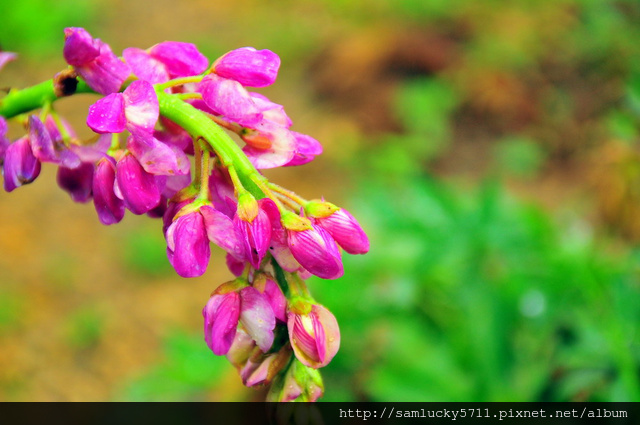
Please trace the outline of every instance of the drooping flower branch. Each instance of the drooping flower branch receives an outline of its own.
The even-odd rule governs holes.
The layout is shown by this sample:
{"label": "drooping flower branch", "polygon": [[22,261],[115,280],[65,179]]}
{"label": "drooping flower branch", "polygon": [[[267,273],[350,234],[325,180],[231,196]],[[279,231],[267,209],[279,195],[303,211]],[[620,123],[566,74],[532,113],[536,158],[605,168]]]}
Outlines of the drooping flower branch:
{"label": "drooping flower branch", "polygon": [[[128,48],[118,58],[107,44],[80,28],[66,28],[63,55],[70,66],[48,81],[23,89],[10,91],[0,102],[0,156],[5,190],[9,192],[38,178],[42,162],[58,165],[58,184],[77,202],[93,202],[99,219],[105,226],[120,222],[128,209],[133,214],[162,218],[169,262],[181,277],[199,277],[208,269],[211,241],[227,252],[227,267],[237,278],[217,287],[203,309],[205,341],[215,355],[225,355],[238,370],[245,386],[270,385],[269,401],[314,401],[325,391],[317,369],[326,366],[337,353],[340,343],[339,325],[329,310],[314,300],[303,280],[313,275],[326,279],[336,279],[344,274],[341,251],[361,255],[369,250],[368,238],[354,217],[342,208],[322,200],[309,201],[269,180],[258,170],[306,164],[322,153],[322,145],[311,137],[291,130],[292,121],[281,106],[246,87],[265,87],[275,82],[281,59],[271,51],[246,47],[231,51],[209,65],[209,60],[190,43],[162,42],[148,49]],[[97,134],[89,141],[79,140],[71,127],[54,111],[57,99],[81,93],[103,95],[88,110],[87,126]],[[13,142],[6,138],[8,119],[25,126],[26,134]],[[0,68],[15,57],[14,53],[0,52]],[[223,128],[237,134],[245,144],[241,149]]]}

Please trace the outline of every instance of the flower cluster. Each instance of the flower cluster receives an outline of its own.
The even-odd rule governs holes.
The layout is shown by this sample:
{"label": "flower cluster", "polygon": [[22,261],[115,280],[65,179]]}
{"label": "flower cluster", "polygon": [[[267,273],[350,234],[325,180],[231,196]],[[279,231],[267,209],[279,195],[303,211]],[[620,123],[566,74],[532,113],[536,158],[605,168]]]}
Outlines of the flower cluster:
{"label": "flower cluster", "polygon": [[[8,113],[0,107],[0,156],[5,190],[9,192],[38,178],[42,161],[58,165],[58,184],[77,202],[93,202],[99,219],[105,226],[120,222],[128,209],[132,214],[162,218],[169,262],[181,277],[196,277],[206,273],[210,258],[211,242],[227,252],[227,267],[237,278],[216,288],[203,310],[205,341],[215,355],[225,355],[238,370],[245,386],[270,385],[270,401],[316,400],[323,392],[323,383],[317,369],[327,365],[336,354],[340,344],[339,326],[331,312],[312,298],[303,280],[312,275],[331,280],[343,275],[341,251],[359,255],[368,252],[369,240],[354,217],[347,211],[323,200],[308,201],[290,191],[267,180],[259,170],[307,163],[323,152],[321,144],[311,137],[291,130],[292,122],[282,106],[246,88],[262,88],[275,82],[281,59],[271,51],[246,47],[231,51],[211,63],[192,43],[162,42],[147,49],[127,48],[119,58],[108,45],[81,28],[66,28],[63,54],[70,68],[53,79],[55,95],[38,97],[47,100],[25,112],[41,108],[40,114],[22,115]],[[56,85],[70,82],[74,91],[104,95],[88,108],[87,126],[97,134],[90,141],[80,141],[67,123],[56,114],[53,103],[61,95]],[[14,117],[26,127],[26,135],[14,141],[7,140],[7,118]],[[236,133],[245,144],[241,150],[221,128]],[[0,67],[16,56],[0,51]],[[21,93],[12,92],[2,101],[4,107]]]}

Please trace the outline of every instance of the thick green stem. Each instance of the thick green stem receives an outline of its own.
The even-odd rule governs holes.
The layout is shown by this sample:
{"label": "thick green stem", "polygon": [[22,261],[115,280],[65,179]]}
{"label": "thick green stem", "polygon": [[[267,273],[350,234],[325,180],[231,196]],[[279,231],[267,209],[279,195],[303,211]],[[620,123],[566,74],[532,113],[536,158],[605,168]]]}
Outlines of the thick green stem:
{"label": "thick green stem", "polygon": [[242,182],[243,186],[257,198],[262,198],[266,195],[254,181],[261,181],[266,180],[258,172],[240,148],[223,129],[211,120],[208,116],[191,105],[186,103],[172,95],[157,91],[158,99],[161,114],[180,126],[195,138],[201,137],[211,146],[223,166],[227,168],[233,166]]}
{"label": "thick green stem", "polygon": [[[168,94],[159,89],[157,95],[161,114],[182,127],[195,139],[202,138],[208,143],[216,154],[223,166],[228,167],[233,166],[237,172],[243,186],[257,198],[263,198],[265,194],[257,182],[267,181],[254,167],[240,148],[221,127],[212,121],[207,115],[173,95]],[[10,91],[4,98],[0,99],[0,116],[9,118],[38,109],[59,99],[61,95],[57,94],[54,85],[54,80],[49,80],[24,89]],[[94,93],[83,80],[79,80],[75,93]]]}

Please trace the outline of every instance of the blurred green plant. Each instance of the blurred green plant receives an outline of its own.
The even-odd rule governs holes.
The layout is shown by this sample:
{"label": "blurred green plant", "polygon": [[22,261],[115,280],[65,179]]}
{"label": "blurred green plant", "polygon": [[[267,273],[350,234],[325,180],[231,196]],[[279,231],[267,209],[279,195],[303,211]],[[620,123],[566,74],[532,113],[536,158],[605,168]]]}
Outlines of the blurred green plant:
{"label": "blurred green plant", "polygon": [[343,341],[341,352],[326,370],[327,386],[349,388],[348,392],[327,391],[326,400],[414,401],[558,401],[579,400],[602,401],[640,400],[637,371],[640,364],[639,313],[635,305],[640,291],[630,255],[605,256],[586,225],[578,221],[559,228],[541,210],[511,200],[495,182],[486,182],[477,194],[451,188],[427,177],[391,187],[382,180],[362,186],[353,208],[369,230],[373,247],[368,258],[349,258],[347,266],[356,272],[331,285],[318,282],[313,287],[340,321]]}
{"label": "blurred green plant", "polygon": [[224,373],[228,372],[230,367],[224,356],[214,356],[206,346],[201,335],[194,335],[180,331],[175,331],[166,338],[163,349],[165,359],[157,365],[152,367],[140,376],[131,380],[115,398],[130,401],[196,401],[205,399],[206,392],[221,384],[220,380]]}
{"label": "blurred green plant", "polygon": [[95,1],[89,1],[79,2],[71,0],[57,0],[54,8],[48,0],[25,0],[18,2],[0,2],[0,16],[2,16],[2,24],[0,28],[0,44],[3,50],[18,52],[25,57],[40,58],[59,53],[63,45],[62,36],[62,29],[71,26],[90,25],[99,14],[99,3]]}

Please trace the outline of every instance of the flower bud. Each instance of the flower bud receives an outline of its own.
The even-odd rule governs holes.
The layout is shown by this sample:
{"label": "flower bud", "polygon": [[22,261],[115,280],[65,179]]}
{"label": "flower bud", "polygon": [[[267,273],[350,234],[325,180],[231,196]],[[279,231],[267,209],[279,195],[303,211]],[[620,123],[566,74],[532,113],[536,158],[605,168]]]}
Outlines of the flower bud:
{"label": "flower bud", "polygon": [[280,349],[277,353],[264,354],[260,350],[256,348],[242,369],[239,371],[244,384],[248,387],[265,384],[269,384],[278,373],[286,366],[290,359],[291,355],[291,348],[287,345]]}
{"label": "flower bud", "polygon": [[98,39],[93,39],[89,33],[82,28],[65,28],[65,42],[63,53],[66,61],[74,67],[79,76],[83,78],[91,88],[100,93],[106,95],[119,91],[122,84],[130,74],[130,68],[115,56],[109,45]]}
{"label": "flower bud", "polygon": [[168,228],[166,233],[167,247],[167,253],[170,262],[178,274],[183,277],[198,277],[205,273],[210,259],[210,249],[209,242],[203,216],[197,210],[178,217]]}
{"label": "flower bud", "polygon": [[205,319],[205,338],[209,346],[216,355],[223,355],[228,353],[235,338],[238,321],[242,324],[244,330],[255,342],[259,351],[266,352],[271,348],[274,339],[275,317],[267,298],[253,287],[248,286],[246,280],[240,278],[217,287],[203,312]]}
{"label": "flower bud", "polygon": [[6,149],[3,166],[4,187],[7,192],[11,192],[18,187],[33,182],[39,175],[41,168],[40,161],[34,156],[28,137],[23,137],[10,144]]}
{"label": "flower bud", "polygon": [[113,158],[109,157],[105,157],[97,162],[92,187],[95,208],[101,223],[105,225],[109,225],[117,223],[121,221],[125,213],[125,209],[123,201],[115,195],[114,190],[116,167]]}
{"label": "flower bud", "polygon": [[293,256],[300,264],[303,267],[311,273],[319,277],[326,279],[335,279],[341,277],[344,272],[340,252],[335,242],[327,232],[322,228],[309,222],[305,217],[297,217],[298,221],[293,220],[294,214],[283,215],[283,225],[287,230],[287,240],[289,248]]}
{"label": "flower bud", "polygon": [[257,50],[251,47],[244,47],[228,52],[217,60],[214,64],[215,73],[224,78],[228,78],[237,81],[244,86],[257,87],[265,87],[274,83],[277,76],[281,61],[277,54],[269,50]]}
{"label": "flower bud", "polygon": [[209,348],[217,355],[224,355],[228,353],[236,335],[236,331],[240,314],[240,297],[239,293],[234,291],[225,292],[219,288],[211,297],[203,310],[205,340]]}
{"label": "flower bud", "polygon": [[129,210],[135,214],[139,215],[145,213],[158,205],[160,201],[160,191],[156,182],[154,175],[147,173],[135,157],[128,152],[117,162],[116,169],[116,175],[117,189],[121,198]]}
{"label": "flower bud", "polygon": [[[254,268],[258,269],[269,247],[269,243],[271,239],[271,222],[269,217],[265,211],[258,206],[264,204],[262,199],[259,204],[248,192],[241,195],[238,200],[238,207],[236,215],[233,220],[234,225],[243,244],[245,257]],[[265,202],[273,202],[267,199]]]}
{"label": "flower bud", "polygon": [[305,366],[295,358],[285,373],[277,377],[274,381],[265,401],[272,402],[290,402],[294,401],[305,402],[314,402],[323,395],[324,387],[320,373],[315,369]]}
{"label": "flower bud", "polygon": [[75,202],[84,203],[89,201],[92,197],[92,193],[94,169],[94,165],[91,163],[83,163],[78,167],[73,169],[60,166],[57,173],[57,182],[60,187],[71,195],[72,200]]}
{"label": "flower bud", "polygon": [[330,203],[317,201],[312,201],[305,205],[305,211],[308,216],[312,218],[317,225],[327,231],[336,242],[347,252],[351,254],[364,254],[368,252],[370,246],[368,238],[358,222],[349,212]]}
{"label": "flower bud", "polygon": [[286,322],[286,311],[287,301],[279,285],[275,281],[273,277],[269,274],[260,272],[256,275],[253,282],[253,287],[265,295],[271,306],[276,318],[282,322]]}
{"label": "flower bud", "polygon": [[290,340],[296,357],[302,364],[314,368],[324,367],[329,363],[338,351],[340,343],[340,333],[337,321],[331,312],[323,306],[316,304],[311,305],[303,301],[299,301],[289,307],[287,324]]}

